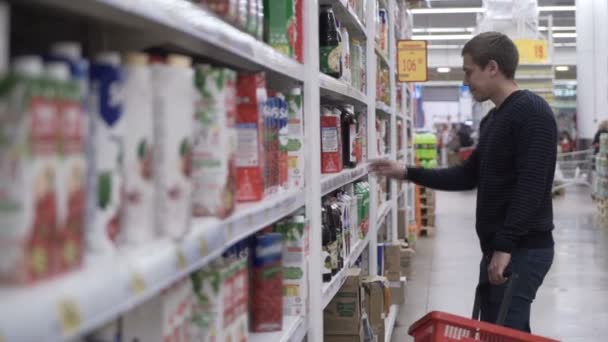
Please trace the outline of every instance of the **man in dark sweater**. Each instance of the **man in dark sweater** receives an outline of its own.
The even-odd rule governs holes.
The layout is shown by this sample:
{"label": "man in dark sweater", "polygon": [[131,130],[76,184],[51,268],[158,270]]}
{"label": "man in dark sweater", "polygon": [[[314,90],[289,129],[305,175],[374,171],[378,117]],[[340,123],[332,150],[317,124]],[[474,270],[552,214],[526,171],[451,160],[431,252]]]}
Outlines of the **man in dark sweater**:
{"label": "man in dark sweater", "polygon": [[448,191],[460,191],[477,189],[476,229],[481,245],[483,256],[480,266],[480,282],[491,282],[490,291],[482,298],[481,319],[490,322],[496,321],[509,274],[516,274],[513,297],[506,317],[505,326],[530,332],[530,306],[553,261],[553,213],[551,191],[556,161],[557,127],[551,108],[544,99],[526,90],[519,90],[514,78],[519,58],[515,45],[506,35],[494,32],[486,32],[476,36],[465,45],[462,51],[465,76],[464,84],[469,86],[476,101],[490,100],[496,105],[481,122],[479,143],[469,159],[461,166],[444,169],[425,169],[403,166],[393,161],[374,160],[370,165],[371,171],[379,175],[397,179],[404,179],[431,188]]}

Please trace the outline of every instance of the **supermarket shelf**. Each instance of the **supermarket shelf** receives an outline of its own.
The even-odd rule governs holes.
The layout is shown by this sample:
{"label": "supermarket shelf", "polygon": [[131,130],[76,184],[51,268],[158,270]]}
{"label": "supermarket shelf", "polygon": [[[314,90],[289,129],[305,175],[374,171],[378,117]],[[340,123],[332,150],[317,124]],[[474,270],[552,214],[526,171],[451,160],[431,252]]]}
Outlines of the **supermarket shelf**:
{"label": "supermarket shelf", "polygon": [[380,101],[377,101],[376,104],[376,109],[379,111],[388,115],[392,115],[393,113],[393,112],[389,106],[384,103]]}
{"label": "supermarket shelf", "polygon": [[360,105],[366,106],[368,102],[368,98],[364,93],[340,80],[338,80],[330,76],[321,73],[319,79],[321,90],[321,96],[337,101],[350,103],[355,102]]}
{"label": "supermarket shelf", "polygon": [[321,0],[318,2],[322,5],[332,5],[333,9],[338,20],[348,28],[350,35],[361,40],[365,40],[367,35],[365,26],[363,25],[361,21],[353,10],[348,4],[347,0]]}
{"label": "supermarket shelf", "polygon": [[378,46],[375,46],[375,50],[376,54],[383,63],[388,68],[390,64],[389,63],[388,57],[384,53]]}
{"label": "supermarket shelf", "polygon": [[385,341],[391,341],[391,340],[395,325],[397,316],[399,311],[399,306],[397,305],[391,305],[390,308],[389,314],[385,320]]}
{"label": "supermarket shelf", "polygon": [[386,217],[390,211],[392,207],[391,205],[393,201],[389,200],[380,205],[379,209],[378,210],[377,222],[376,227],[379,227],[383,222]]}
{"label": "supermarket shelf", "polygon": [[188,1],[146,0],[148,1],[124,0],[26,0],[22,2],[44,5],[53,8],[69,11],[76,14],[108,21],[139,30],[144,29],[148,37],[158,37],[159,42],[168,41],[188,51],[208,56],[212,50],[212,57],[222,62],[245,69],[254,70],[262,68],[298,81],[304,81],[304,66],[293,59],[285,56],[266,44],[243,32],[219,18],[210,12]]}
{"label": "supermarket shelf", "polygon": [[357,242],[351,249],[351,254],[347,258],[344,263],[344,268],[337,273],[331,280],[329,283],[323,285],[322,297],[322,307],[325,308],[330,303],[346,280],[346,275],[349,268],[352,267],[369,243],[370,239],[370,233],[368,233],[365,238]]}
{"label": "supermarket shelf", "polygon": [[528,88],[529,91],[539,93],[553,93],[554,91],[554,89],[552,88],[537,88],[539,89],[532,88]]}
{"label": "supermarket shelf", "polygon": [[301,342],[305,338],[307,331],[307,326],[306,321],[303,317],[291,316],[284,316],[282,326],[283,330],[279,332],[259,333],[254,333],[250,334],[249,339],[250,342],[265,342],[269,341],[284,342]]}
{"label": "supermarket shelf", "polygon": [[339,173],[322,175],[321,184],[321,190],[323,196],[345,185],[353,182],[363,177],[368,174],[368,169],[367,165],[361,165],[353,169],[345,169]]}
{"label": "supermarket shelf", "polygon": [[[192,229],[182,241],[160,240],[113,256],[87,257],[81,270],[31,287],[16,287],[0,288],[0,300],[3,304],[0,308],[0,336],[6,341],[59,341],[70,340],[92,331],[147,300],[156,296],[165,288],[215,259],[229,246],[304,206],[306,197],[301,189],[275,195],[261,202],[239,205],[232,216],[224,220],[207,218],[193,220]],[[23,305],[23,303],[36,303],[36,305]]]}

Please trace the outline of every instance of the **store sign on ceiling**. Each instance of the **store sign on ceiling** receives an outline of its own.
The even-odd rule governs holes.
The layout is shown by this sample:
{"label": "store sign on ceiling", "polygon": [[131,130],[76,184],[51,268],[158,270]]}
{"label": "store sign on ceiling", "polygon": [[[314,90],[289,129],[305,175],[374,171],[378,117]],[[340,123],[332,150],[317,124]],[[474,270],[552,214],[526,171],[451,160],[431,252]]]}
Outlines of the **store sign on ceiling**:
{"label": "store sign on ceiling", "polygon": [[514,40],[514,41],[514,42],[519,52],[520,59],[519,60],[520,64],[544,64],[548,63],[548,49],[547,40],[520,39]]}
{"label": "store sign on ceiling", "polygon": [[420,40],[398,40],[397,47],[398,76],[399,82],[426,82],[428,79],[428,55],[427,42]]}

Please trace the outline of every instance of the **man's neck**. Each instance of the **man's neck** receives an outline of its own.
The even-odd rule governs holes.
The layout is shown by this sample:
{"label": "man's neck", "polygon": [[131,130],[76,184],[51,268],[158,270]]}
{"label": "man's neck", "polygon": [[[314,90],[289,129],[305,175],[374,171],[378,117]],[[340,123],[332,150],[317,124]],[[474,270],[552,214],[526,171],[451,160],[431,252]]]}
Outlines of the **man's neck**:
{"label": "man's neck", "polygon": [[494,103],[497,108],[499,108],[508,97],[513,93],[520,89],[514,81],[508,81],[503,85],[499,86],[499,87],[495,94],[491,97],[491,101]]}

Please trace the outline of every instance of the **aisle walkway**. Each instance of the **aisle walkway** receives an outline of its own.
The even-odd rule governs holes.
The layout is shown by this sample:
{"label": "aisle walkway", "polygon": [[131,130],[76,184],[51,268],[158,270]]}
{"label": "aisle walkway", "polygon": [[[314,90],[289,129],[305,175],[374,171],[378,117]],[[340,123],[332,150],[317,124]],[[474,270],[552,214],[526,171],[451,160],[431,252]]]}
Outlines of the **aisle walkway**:
{"label": "aisle walkway", "polygon": [[[566,196],[555,200],[556,242],[556,258],[553,266],[533,305],[532,328],[535,333],[554,337],[566,342],[599,342],[608,340],[608,227],[601,227],[594,219],[592,202],[585,190],[570,189]],[[419,240],[412,271],[409,278],[406,304],[401,308],[392,342],[412,341],[407,332],[409,325],[429,311],[440,310],[467,316],[471,313],[479,262],[481,255],[474,229],[475,193],[438,193],[436,237]]]}

